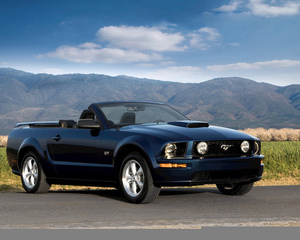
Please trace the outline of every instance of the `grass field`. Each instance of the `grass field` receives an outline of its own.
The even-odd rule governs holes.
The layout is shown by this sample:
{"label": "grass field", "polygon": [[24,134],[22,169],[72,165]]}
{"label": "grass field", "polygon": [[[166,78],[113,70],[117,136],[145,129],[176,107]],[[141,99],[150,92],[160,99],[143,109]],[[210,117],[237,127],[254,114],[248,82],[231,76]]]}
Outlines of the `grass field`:
{"label": "grass field", "polygon": [[10,191],[22,189],[20,178],[19,176],[14,175],[11,171],[7,162],[6,155],[6,148],[2,147],[0,147],[0,192],[6,191]]}
{"label": "grass field", "polygon": [[298,141],[289,142],[288,140],[283,142],[262,142],[262,154],[265,155],[265,162],[264,160],[265,168],[266,173],[264,177],[268,179],[273,179],[273,178],[277,179],[281,177],[285,177],[300,178],[300,142]]}
{"label": "grass field", "polygon": [[[284,142],[262,142],[262,154],[265,155],[265,169],[262,181],[258,181],[256,185],[277,185],[300,184],[300,141],[286,141]],[[0,148],[0,192],[11,191],[18,191],[22,190],[22,187],[20,177],[12,174],[7,162],[6,157],[6,148]],[[54,186],[50,189],[59,190],[77,189],[80,187],[64,186]]]}

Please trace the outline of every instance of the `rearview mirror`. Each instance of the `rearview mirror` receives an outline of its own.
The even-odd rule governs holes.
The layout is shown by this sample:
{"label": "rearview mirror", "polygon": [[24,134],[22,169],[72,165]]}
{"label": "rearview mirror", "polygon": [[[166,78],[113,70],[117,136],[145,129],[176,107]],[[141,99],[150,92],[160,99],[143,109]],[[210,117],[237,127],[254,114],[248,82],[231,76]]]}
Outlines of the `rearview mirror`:
{"label": "rearview mirror", "polygon": [[80,128],[94,129],[98,129],[100,128],[100,124],[98,123],[94,123],[94,120],[92,119],[80,119],[79,121],[78,119],[77,127]]}

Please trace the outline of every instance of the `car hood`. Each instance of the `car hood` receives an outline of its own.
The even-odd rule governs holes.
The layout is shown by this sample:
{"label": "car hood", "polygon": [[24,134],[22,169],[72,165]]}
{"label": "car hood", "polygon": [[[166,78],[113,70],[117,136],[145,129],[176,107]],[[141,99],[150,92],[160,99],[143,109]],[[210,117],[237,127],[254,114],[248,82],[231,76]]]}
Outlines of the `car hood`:
{"label": "car hood", "polygon": [[121,132],[122,131],[134,132],[138,134],[143,134],[151,136],[161,137],[169,139],[171,141],[179,141],[202,140],[252,140],[256,139],[254,137],[239,131],[221,127],[204,125],[206,124],[199,122],[199,127],[195,127],[194,121],[192,127],[188,127],[190,121],[186,121],[184,122],[180,122],[180,124],[172,123],[146,124],[137,125],[133,125],[121,128]]}

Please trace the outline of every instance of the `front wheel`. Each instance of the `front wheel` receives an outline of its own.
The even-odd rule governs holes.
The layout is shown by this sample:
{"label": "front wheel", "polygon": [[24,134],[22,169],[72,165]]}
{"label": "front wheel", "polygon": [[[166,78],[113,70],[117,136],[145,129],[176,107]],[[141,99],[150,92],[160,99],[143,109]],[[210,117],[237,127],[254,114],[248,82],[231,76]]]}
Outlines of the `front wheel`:
{"label": "front wheel", "polygon": [[252,188],[254,183],[231,183],[227,184],[217,184],[217,188],[218,188],[220,192],[226,195],[243,195],[249,192]]}
{"label": "front wheel", "polygon": [[46,176],[44,172],[36,154],[32,152],[28,152],[24,157],[22,162],[21,169],[21,176],[22,184],[25,190],[29,193],[43,193],[48,192],[51,186],[46,180]]}
{"label": "front wheel", "polygon": [[139,153],[135,152],[128,155],[123,161],[119,172],[119,176],[120,188],[128,201],[132,203],[150,203],[156,199],[160,192],[160,188],[154,186],[152,176],[148,166],[144,158],[139,154]]}

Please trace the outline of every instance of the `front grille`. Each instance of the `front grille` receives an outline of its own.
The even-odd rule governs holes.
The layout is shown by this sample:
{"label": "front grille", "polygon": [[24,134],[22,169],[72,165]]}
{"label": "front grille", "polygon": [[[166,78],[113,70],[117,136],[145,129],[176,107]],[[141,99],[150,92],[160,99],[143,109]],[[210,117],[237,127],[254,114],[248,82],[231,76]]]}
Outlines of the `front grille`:
{"label": "front grille", "polygon": [[248,153],[246,153],[242,152],[241,147],[240,147],[243,140],[236,140],[234,141],[205,141],[208,145],[208,151],[206,154],[202,155],[198,153],[196,147],[199,142],[195,142],[194,144],[193,151],[193,155],[196,157],[203,157],[207,158],[212,157],[235,157],[247,155],[247,156],[251,155],[252,149],[252,144],[249,140],[250,145],[250,149],[249,149]]}
{"label": "front grille", "polygon": [[239,179],[248,178],[254,178],[258,176],[259,174],[258,170],[254,169],[256,170],[244,170],[224,171],[211,171],[213,172],[203,171],[197,172],[193,175],[192,182],[204,181],[223,180]]}

